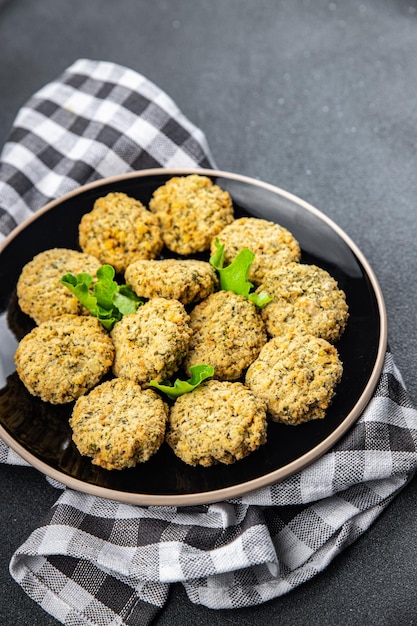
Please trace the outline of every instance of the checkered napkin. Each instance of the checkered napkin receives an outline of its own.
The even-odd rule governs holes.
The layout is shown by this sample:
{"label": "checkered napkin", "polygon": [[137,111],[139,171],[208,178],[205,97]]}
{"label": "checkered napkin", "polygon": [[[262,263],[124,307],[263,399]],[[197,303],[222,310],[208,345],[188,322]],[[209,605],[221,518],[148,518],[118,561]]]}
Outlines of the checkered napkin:
{"label": "checkered napkin", "polygon": [[[63,624],[129,626],[149,624],[166,601],[170,583],[182,582],[191,601],[213,608],[231,608],[258,604],[286,593],[323,570],[338,553],[360,536],[411,478],[417,467],[417,411],[412,407],[390,352],[386,354],[383,371],[374,396],[355,426],[331,451],[307,468],[280,483],[227,502],[184,508],[127,505],[64,489],[50,512],[12,557],[10,572],[31,598]],[[204,136],[182,114],[166,94],[137,73],[111,63],[79,60],[54,82],[41,89],[19,113],[0,161],[0,229],[3,235],[51,199],[85,183],[104,177],[152,166],[209,166],[213,163]],[[20,459],[1,441],[0,460],[13,464]]]}

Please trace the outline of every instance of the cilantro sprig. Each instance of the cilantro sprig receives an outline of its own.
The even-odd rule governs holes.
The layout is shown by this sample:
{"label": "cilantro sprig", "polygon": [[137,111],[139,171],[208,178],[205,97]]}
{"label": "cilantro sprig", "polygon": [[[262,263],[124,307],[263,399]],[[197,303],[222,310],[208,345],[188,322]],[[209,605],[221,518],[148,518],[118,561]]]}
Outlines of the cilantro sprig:
{"label": "cilantro sprig", "polygon": [[169,381],[164,384],[152,379],[149,384],[152,387],[159,390],[172,399],[175,399],[184,394],[191,392],[205,380],[214,375],[214,369],[211,365],[201,364],[202,365],[190,366],[191,378],[185,381],[178,379],[172,384]]}
{"label": "cilantro sprig", "polygon": [[248,280],[249,272],[254,259],[255,255],[250,249],[244,248],[238,253],[232,262],[228,266],[224,267],[225,245],[220,243],[217,238],[215,240],[216,250],[210,258],[209,262],[217,272],[219,276],[220,286],[222,290],[231,291],[238,295],[242,295],[253,303],[260,309],[270,302],[273,298],[265,292],[256,293],[251,291],[254,285]]}
{"label": "cilantro sprig", "polygon": [[63,284],[72,292],[94,317],[97,317],[102,324],[107,330],[111,330],[116,322],[120,321],[123,315],[135,312],[143,302],[126,284],[120,285],[114,280],[115,270],[111,265],[102,265],[96,272],[96,282],[91,274],[87,273],[80,273],[76,275],[68,273],[63,276],[60,281]]}

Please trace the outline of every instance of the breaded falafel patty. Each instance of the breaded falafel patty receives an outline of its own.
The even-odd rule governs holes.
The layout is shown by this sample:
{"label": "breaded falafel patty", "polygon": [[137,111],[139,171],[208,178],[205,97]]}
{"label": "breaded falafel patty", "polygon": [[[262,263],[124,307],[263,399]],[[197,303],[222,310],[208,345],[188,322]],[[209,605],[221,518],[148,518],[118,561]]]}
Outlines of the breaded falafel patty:
{"label": "breaded falafel patty", "polygon": [[113,328],[111,335],[115,348],[115,358],[113,366],[113,372],[116,376],[133,380],[147,388],[151,379],[162,382],[168,379],[175,373],[188,350],[189,343],[192,332],[189,323],[190,319],[182,303],[176,300],[161,298],[153,298],[144,305],[138,308],[135,313],[124,316]]}
{"label": "breaded falafel patty", "polygon": [[228,224],[233,220],[233,207],[231,198],[228,192],[221,189],[205,176],[193,174],[188,176],[170,178],[166,184],[156,189],[149,203],[149,209],[158,217],[160,224],[165,245],[170,250],[181,255],[187,255],[208,250],[212,239]]}
{"label": "breaded falafel patty", "polygon": [[215,291],[218,286],[218,280],[215,270],[209,263],[192,259],[188,260],[165,259],[163,260],[139,260],[128,266],[125,275],[125,280],[138,296],[148,299],[155,297],[161,297],[178,300],[184,304],[189,304],[196,301],[202,300]]}
{"label": "breaded falafel patty", "polygon": [[111,264],[118,273],[123,273],[129,264],[138,259],[153,259],[161,252],[163,245],[158,219],[138,200],[118,191],[97,199],[94,204],[92,211],[82,216],[79,226],[79,243],[84,252],[94,255],[104,264]]}
{"label": "breaded falafel patty", "polygon": [[42,323],[36,327],[20,341],[15,356],[16,369],[20,379],[31,394],[53,404],[62,404],[71,402],[97,385],[112,365],[114,357],[114,349],[112,341],[99,321],[95,317],[65,314]]}
{"label": "breaded falafel patty", "polygon": [[348,317],[348,309],[345,293],[339,288],[335,279],[325,270],[317,266],[297,263],[288,263],[267,273],[257,291],[265,291],[274,299],[262,309],[261,315],[265,322],[268,334],[272,336],[279,335],[285,330],[301,333],[311,334],[333,342],[337,341],[344,332]]}
{"label": "breaded falafel patty", "polygon": [[189,373],[191,366],[203,363],[214,367],[214,375],[216,379],[233,381],[240,378],[245,369],[255,360],[267,339],[264,323],[255,305],[244,297],[229,291],[219,291],[214,293],[193,308],[190,314],[193,333],[188,354],[185,359],[184,364]]}
{"label": "breaded falafel patty", "polygon": [[162,399],[153,390],[142,390],[140,386],[131,380],[117,378],[101,384],[76,401],[69,422],[73,432],[72,438],[81,455],[92,457],[92,463],[108,470],[129,468],[146,461],[157,451],[164,440],[168,409]]}
{"label": "breaded falafel patty", "polygon": [[189,465],[201,465],[206,467],[218,463],[231,464],[253,452],[266,442],[267,432],[267,422],[264,402],[253,394],[242,383],[223,382],[212,379],[190,393],[178,398],[170,411],[166,440],[177,456]]}
{"label": "breaded falafel patty", "polygon": [[343,371],[343,367],[335,347],[325,340],[311,335],[285,334],[271,339],[262,349],[259,356],[246,371],[245,383],[257,397],[263,398],[267,405],[267,410],[273,421],[295,425],[311,420],[324,418],[327,409],[334,395],[336,386],[340,381]]}
{"label": "breaded falafel patty", "polygon": [[[262,281],[264,274],[274,267],[290,262],[299,262],[301,255],[301,250],[298,242],[288,230],[278,224],[262,219],[250,217],[243,217],[235,220],[224,228],[217,236],[219,243],[225,245],[224,252],[225,264],[230,264],[238,253],[244,248],[248,248],[256,255],[250,269],[249,278],[253,283],[258,284]],[[215,252],[217,248],[214,238],[211,244],[211,253]]]}
{"label": "breaded falafel patty", "polygon": [[100,265],[99,260],[94,256],[71,249],[61,248],[54,248],[39,253],[28,263],[24,266],[17,282],[17,294],[19,306],[23,312],[27,314],[39,324],[49,319],[65,314],[72,314],[79,315],[87,313],[79,301],[60,281],[63,275],[67,273],[77,274],[83,271],[94,276]]}

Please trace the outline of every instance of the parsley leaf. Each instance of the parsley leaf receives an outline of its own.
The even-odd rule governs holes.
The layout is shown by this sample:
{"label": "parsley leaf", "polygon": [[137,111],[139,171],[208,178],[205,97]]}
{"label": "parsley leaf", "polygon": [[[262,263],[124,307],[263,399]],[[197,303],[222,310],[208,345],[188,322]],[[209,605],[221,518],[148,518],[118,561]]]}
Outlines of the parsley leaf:
{"label": "parsley leaf", "polygon": [[94,317],[97,317],[102,324],[107,330],[111,330],[116,322],[120,320],[124,314],[134,313],[143,302],[127,285],[120,285],[114,280],[115,272],[114,268],[110,265],[102,265],[96,272],[96,280],[93,284],[93,276],[87,273],[80,273],[76,275],[68,273],[63,276],[60,281],[63,284],[72,292]]}
{"label": "parsley leaf", "polygon": [[190,366],[191,378],[185,381],[178,379],[175,380],[174,384],[167,382],[166,384],[162,384],[155,380],[150,381],[149,385],[161,391],[173,399],[192,391],[205,380],[214,375],[214,367],[204,364],[200,364],[202,365]]}
{"label": "parsley leaf", "polygon": [[217,237],[215,240],[216,250],[210,258],[209,262],[215,269],[218,272],[221,290],[231,291],[238,295],[242,295],[253,303],[260,309],[270,302],[273,298],[265,292],[256,293],[251,291],[253,285],[248,279],[250,268],[256,255],[250,249],[244,248],[238,253],[232,262],[228,266],[224,267],[224,251],[225,245],[219,243]]}

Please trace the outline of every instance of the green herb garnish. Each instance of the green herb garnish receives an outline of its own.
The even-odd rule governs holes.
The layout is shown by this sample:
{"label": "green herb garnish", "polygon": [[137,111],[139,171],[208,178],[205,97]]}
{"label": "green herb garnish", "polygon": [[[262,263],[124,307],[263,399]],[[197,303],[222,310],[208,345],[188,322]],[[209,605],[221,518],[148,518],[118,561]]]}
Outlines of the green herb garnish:
{"label": "green herb garnish", "polygon": [[224,251],[225,245],[220,243],[216,237],[215,244],[217,249],[208,261],[216,270],[219,276],[220,286],[222,290],[231,291],[238,295],[242,295],[253,303],[260,309],[270,302],[273,298],[265,292],[255,293],[250,291],[254,285],[248,280],[249,272],[254,259],[255,255],[250,249],[244,248],[237,254],[232,263],[224,268]]}
{"label": "green herb garnish", "polygon": [[155,380],[150,381],[149,385],[161,391],[173,399],[192,391],[205,380],[214,375],[214,369],[212,366],[201,364],[202,365],[190,366],[191,378],[185,381],[178,379],[175,380],[174,384],[167,382],[166,384],[162,384]]}
{"label": "green herb garnish", "polygon": [[143,304],[142,300],[126,285],[120,285],[114,280],[115,272],[114,268],[110,265],[102,265],[96,272],[96,281],[93,285],[93,276],[87,273],[80,273],[76,275],[68,273],[63,276],[60,281],[63,284],[72,292],[94,317],[97,317],[102,324],[107,330],[111,330],[116,322],[120,321],[123,315],[135,312],[139,305]]}

